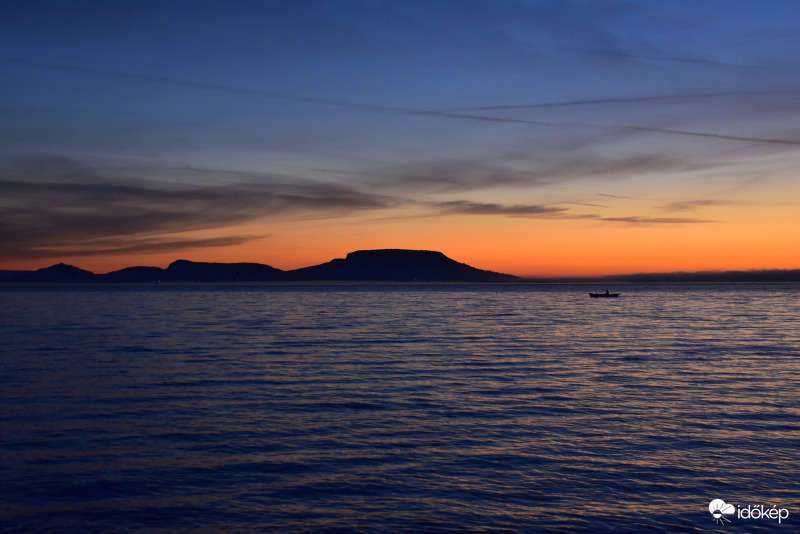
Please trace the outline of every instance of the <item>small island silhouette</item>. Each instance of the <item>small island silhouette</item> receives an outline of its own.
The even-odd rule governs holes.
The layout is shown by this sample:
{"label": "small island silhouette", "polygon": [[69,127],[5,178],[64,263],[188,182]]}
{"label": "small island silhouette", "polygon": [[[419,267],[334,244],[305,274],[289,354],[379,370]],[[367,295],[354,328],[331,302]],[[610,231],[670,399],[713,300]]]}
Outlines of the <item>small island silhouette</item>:
{"label": "small island silhouette", "polygon": [[366,282],[412,283],[417,282],[492,283],[771,283],[800,283],[800,269],[702,272],[649,273],[595,277],[568,277],[526,278],[476,268],[456,261],[437,251],[399,249],[378,249],[349,252],[345,258],[339,258],[317,265],[287,271],[257,263],[227,263],[195,262],[182,259],[173,262],[166,268],[138,266],[125,268],[104,274],[98,274],[62,263],[33,271],[20,271],[0,270],[0,283],[11,284],[96,284],[101,283],[124,284],[155,283],[239,283]]}

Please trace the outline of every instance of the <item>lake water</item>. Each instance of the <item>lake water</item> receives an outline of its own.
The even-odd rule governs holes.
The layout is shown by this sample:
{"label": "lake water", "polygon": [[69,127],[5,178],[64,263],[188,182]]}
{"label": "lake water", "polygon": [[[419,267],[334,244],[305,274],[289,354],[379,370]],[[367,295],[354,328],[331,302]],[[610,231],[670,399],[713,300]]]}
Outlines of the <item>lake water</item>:
{"label": "lake water", "polygon": [[[0,288],[0,364],[1,530],[5,532],[180,533],[346,532],[381,533],[463,532],[792,532],[800,527],[800,285],[619,286],[620,299],[588,299],[587,290],[603,289],[576,285],[328,286],[190,286],[10,287]],[[787,518],[724,516],[716,525],[708,503],[717,497],[741,509],[786,510]]]}

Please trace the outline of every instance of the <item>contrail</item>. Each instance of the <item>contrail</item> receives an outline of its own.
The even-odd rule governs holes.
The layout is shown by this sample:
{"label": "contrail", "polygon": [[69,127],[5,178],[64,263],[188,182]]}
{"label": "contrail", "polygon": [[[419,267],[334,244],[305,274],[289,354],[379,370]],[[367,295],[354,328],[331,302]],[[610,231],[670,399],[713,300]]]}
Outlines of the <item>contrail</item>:
{"label": "contrail", "polygon": [[319,104],[355,107],[365,107],[362,105],[340,100],[335,100],[271,91],[218,84],[207,83],[153,75],[87,67],[40,61],[4,56],[0,56],[0,60],[11,63],[15,63],[38,68],[82,73],[145,82],[179,86],[202,90],[295,101]]}
{"label": "contrail", "polygon": [[[740,136],[703,132],[697,132],[630,125],[608,125],[542,121],[523,119],[496,117],[457,112],[369,104],[279,92],[220,84],[214,84],[139,73],[135,73],[24,59],[0,55],[0,61],[53,70],[67,71],[153,83],[165,84],[186,87],[194,89],[317,104],[392,113],[486,122],[521,124],[561,128],[577,127],[590,128],[604,128],[697,137],[762,144],[800,146],[800,140],[791,140]],[[667,98],[666,97],[639,97],[643,99]]]}
{"label": "contrail", "polygon": [[491,117],[452,112],[360,103],[343,100],[323,98],[287,93],[220,84],[216,84],[138,73],[134,73],[25,59],[5,56],[0,56],[0,61],[19,64],[39,68],[82,73],[144,82],[178,86],[201,90],[308,103],[396,113],[451,118],[455,119],[528,124],[557,127],[564,127],[560,124],[551,122],[508,118]]}
{"label": "contrail", "polygon": [[669,100],[682,100],[744,96],[757,96],[800,93],[800,90],[788,90],[786,91],[757,91],[723,92],[696,93],[631,97],[606,98],[602,99],[589,99],[535,103],[480,106],[465,108],[454,108],[446,111],[451,112],[508,110],[519,109],[534,109],[564,107],[570,107],[613,104],[621,104]]}
{"label": "contrail", "polygon": [[[703,132],[698,132],[660,128],[631,125],[598,125],[595,127],[615,128],[615,129],[636,131],[668,134],[673,135],[690,136],[753,143],[779,145],[800,146],[800,140],[765,138],[756,137],[738,136],[723,134]],[[594,125],[585,125],[589,127]]]}

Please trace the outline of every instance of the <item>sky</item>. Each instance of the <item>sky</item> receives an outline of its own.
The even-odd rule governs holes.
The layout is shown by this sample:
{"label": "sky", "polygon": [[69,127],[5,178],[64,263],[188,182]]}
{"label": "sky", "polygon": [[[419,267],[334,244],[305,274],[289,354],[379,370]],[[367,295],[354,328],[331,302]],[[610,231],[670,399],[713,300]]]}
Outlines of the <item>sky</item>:
{"label": "sky", "polygon": [[800,268],[800,10],[795,0],[425,0],[181,1],[165,0],[69,1],[3,0],[0,11],[0,269],[34,269],[62,262],[100,273],[135,265],[167,266],[171,261],[258,262],[285,270],[318,264],[363,249],[396,248],[435,250],[475,267],[524,276],[586,276],[648,272]]}

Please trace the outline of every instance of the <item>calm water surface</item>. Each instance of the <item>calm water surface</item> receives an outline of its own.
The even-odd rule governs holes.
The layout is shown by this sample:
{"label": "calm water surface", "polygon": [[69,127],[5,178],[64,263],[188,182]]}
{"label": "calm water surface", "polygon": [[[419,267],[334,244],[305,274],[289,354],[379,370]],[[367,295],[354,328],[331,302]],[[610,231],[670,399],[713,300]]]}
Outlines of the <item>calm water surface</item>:
{"label": "calm water surface", "polygon": [[[513,286],[339,286],[7,287],[0,290],[0,453],[0,530],[7,532],[255,533],[266,532],[793,532],[800,527],[800,285],[625,286],[619,299],[588,299],[589,286]],[[791,515],[784,521],[734,518],[722,527],[715,524],[707,506],[716,497],[733,504],[785,508]]]}

